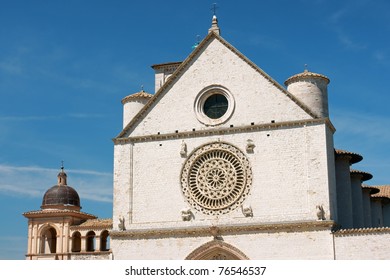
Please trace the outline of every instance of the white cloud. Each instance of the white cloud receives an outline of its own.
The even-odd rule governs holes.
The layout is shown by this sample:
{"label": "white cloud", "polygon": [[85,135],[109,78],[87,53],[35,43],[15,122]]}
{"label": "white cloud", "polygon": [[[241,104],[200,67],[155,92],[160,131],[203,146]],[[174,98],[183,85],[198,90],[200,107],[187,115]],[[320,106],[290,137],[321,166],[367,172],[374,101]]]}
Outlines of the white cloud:
{"label": "white cloud", "polygon": [[38,116],[40,115],[32,116],[0,116],[0,121],[19,121],[23,122],[28,121],[43,121],[57,119],[75,118],[75,119],[96,118],[102,118],[106,116],[104,114],[90,113],[68,113],[70,114],[56,115],[50,115],[42,116],[44,115]]}
{"label": "white cloud", "polygon": [[339,24],[339,22],[343,20],[347,14],[348,9],[345,7],[342,8],[337,10],[332,13],[329,17],[329,21],[333,24]]}
{"label": "white cloud", "polygon": [[335,147],[341,149],[347,150],[361,154],[364,157],[362,161],[353,166],[354,169],[363,170],[372,174],[375,178],[365,183],[374,185],[377,184],[388,184],[389,182],[390,152],[388,148],[390,140],[390,117],[379,113],[374,114],[351,112],[344,110],[334,110],[331,119],[337,130],[335,134]]}
{"label": "white cloud", "polygon": [[[0,177],[2,179],[0,183],[0,193],[12,196],[24,197],[28,196],[31,197],[42,198],[45,192],[58,182],[56,177],[59,171],[58,169],[52,169],[34,166],[15,166],[3,164],[0,164]],[[72,186],[79,193],[81,201],[84,199],[95,201],[108,202],[112,202],[112,174],[108,172],[102,172],[91,170],[73,170],[66,170],[68,177],[68,185]]]}
{"label": "white cloud", "polygon": [[13,59],[7,59],[9,60],[1,61],[0,62],[0,71],[9,74],[15,75],[19,75],[23,72],[22,70],[22,66],[19,60]]}
{"label": "white cloud", "polygon": [[386,52],[385,51],[377,50],[375,52],[374,50],[373,56],[374,60],[381,64],[386,65],[388,65],[388,56]]}
{"label": "white cloud", "polygon": [[361,138],[369,139],[376,143],[380,142],[389,143],[390,141],[390,118],[386,115],[377,115],[365,113],[364,114],[356,112],[349,112],[345,110],[332,110],[332,114],[331,118],[335,125],[337,130],[345,134],[352,136],[358,136]]}
{"label": "white cloud", "polygon": [[358,41],[353,39],[343,31],[340,29],[337,30],[338,36],[338,38],[340,42],[346,49],[358,51],[367,49],[367,45],[362,43]]}
{"label": "white cloud", "polygon": [[258,34],[254,34],[248,38],[247,42],[252,45],[258,47],[274,50],[277,49],[281,49],[284,47],[283,43],[279,38],[275,38],[270,36]]}
{"label": "white cloud", "polygon": [[[366,14],[367,9],[372,9],[372,3],[366,0],[356,0],[352,1],[345,1],[339,3],[339,8],[335,10],[326,17],[326,23],[335,33],[339,42],[342,46],[348,50],[357,51],[362,51],[368,49],[367,40],[362,39],[362,37],[356,34],[355,30],[359,28],[363,21],[362,21],[361,17]],[[356,27],[352,30],[350,27],[352,21]]]}

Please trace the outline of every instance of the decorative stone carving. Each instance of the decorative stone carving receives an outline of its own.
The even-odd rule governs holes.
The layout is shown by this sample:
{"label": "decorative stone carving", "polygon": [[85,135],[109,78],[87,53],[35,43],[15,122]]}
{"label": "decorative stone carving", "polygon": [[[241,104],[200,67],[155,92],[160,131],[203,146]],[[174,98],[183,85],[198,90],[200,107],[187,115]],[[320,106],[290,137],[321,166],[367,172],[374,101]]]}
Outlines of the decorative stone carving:
{"label": "decorative stone carving", "polygon": [[186,157],[187,155],[187,146],[185,142],[184,143],[184,139],[181,144],[180,154],[182,157]]}
{"label": "decorative stone carving", "polygon": [[120,231],[124,231],[126,230],[125,223],[125,218],[121,216],[120,218],[119,216],[119,222],[118,227]]}
{"label": "decorative stone carving", "polygon": [[217,253],[217,254],[212,256],[211,259],[214,260],[227,260],[227,256],[225,254]]}
{"label": "decorative stone carving", "polygon": [[248,195],[252,182],[252,173],[249,161],[241,151],[232,145],[222,142],[216,142],[202,146],[194,151],[184,164],[181,174],[181,181],[183,193],[191,207],[206,214],[216,215],[228,213],[241,205]]}
{"label": "decorative stone carving", "polygon": [[242,212],[245,217],[253,217],[253,211],[251,207],[252,206],[243,207],[245,206],[241,205]]}
{"label": "decorative stone carving", "polygon": [[247,141],[246,149],[247,153],[252,153],[254,152],[255,144],[254,145],[253,140],[249,139]]}
{"label": "decorative stone carving", "polygon": [[318,205],[316,206],[317,210],[317,219],[319,220],[323,220],[327,219],[325,217],[325,212],[322,205]]}
{"label": "decorative stone carving", "polygon": [[218,227],[214,226],[213,226],[211,228],[210,226],[210,231],[211,235],[215,238],[213,239],[217,239],[219,234],[219,230]]}
{"label": "decorative stone carving", "polygon": [[186,209],[181,210],[181,216],[183,221],[189,221],[193,218],[193,214],[190,208],[186,208]]}

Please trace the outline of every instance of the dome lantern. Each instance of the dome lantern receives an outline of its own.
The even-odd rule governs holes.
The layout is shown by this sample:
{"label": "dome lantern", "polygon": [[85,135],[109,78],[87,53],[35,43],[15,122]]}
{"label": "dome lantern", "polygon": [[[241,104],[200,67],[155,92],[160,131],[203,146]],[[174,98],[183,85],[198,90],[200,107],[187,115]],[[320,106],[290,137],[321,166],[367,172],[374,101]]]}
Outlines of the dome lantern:
{"label": "dome lantern", "polygon": [[64,171],[64,167],[62,165],[60,173],[57,175],[58,183],[46,191],[43,197],[41,208],[44,209],[66,209],[75,210],[79,211],[81,208],[79,195],[75,189],[67,185],[67,175]]}

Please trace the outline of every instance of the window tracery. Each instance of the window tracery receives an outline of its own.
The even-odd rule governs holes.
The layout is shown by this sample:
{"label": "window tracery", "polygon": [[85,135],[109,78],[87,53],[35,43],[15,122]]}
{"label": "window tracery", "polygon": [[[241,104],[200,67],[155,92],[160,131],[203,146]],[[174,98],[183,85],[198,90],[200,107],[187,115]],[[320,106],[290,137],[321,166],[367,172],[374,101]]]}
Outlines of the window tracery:
{"label": "window tracery", "polygon": [[187,160],[182,170],[181,179],[182,191],[188,202],[193,208],[206,214],[214,215],[227,213],[240,206],[248,195],[252,181],[252,173],[249,161],[245,155],[237,148],[229,144],[221,142],[215,142],[198,148]]}

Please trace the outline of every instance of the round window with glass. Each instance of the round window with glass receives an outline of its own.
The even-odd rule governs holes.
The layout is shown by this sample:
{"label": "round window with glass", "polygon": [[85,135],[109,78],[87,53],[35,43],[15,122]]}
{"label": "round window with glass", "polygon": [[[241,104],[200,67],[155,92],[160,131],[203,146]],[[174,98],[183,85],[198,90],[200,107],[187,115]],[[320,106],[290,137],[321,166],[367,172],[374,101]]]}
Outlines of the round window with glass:
{"label": "round window with glass", "polygon": [[205,115],[212,119],[217,119],[222,117],[226,112],[228,108],[228,101],[226,97],[224,95],[220,94],[213,94],[206,99],[203,108],[203,112],[204,110]]}
{"label": "round window with glass", "polygon": [[199,121],[206,125],[217,125],[223,123],[229,119],[233,112],[234,108],[234,100],[232,95],[226,88],[219,86],[210,86],[201,91],[198,95],[195,101],[195,113]]}

